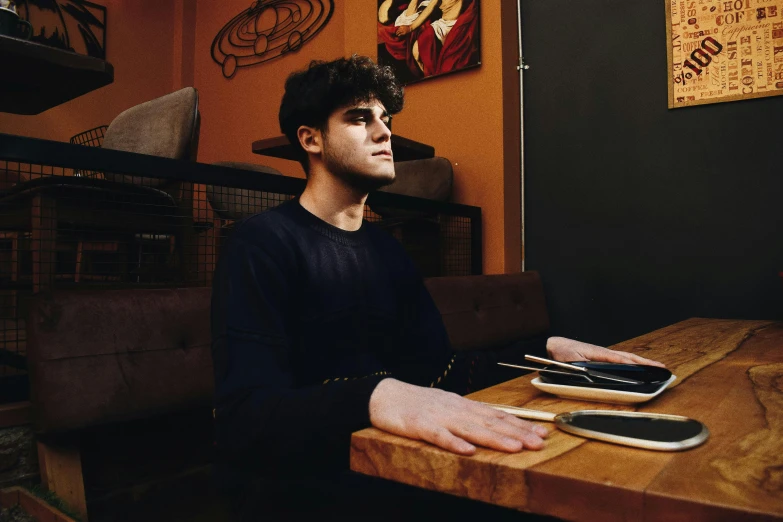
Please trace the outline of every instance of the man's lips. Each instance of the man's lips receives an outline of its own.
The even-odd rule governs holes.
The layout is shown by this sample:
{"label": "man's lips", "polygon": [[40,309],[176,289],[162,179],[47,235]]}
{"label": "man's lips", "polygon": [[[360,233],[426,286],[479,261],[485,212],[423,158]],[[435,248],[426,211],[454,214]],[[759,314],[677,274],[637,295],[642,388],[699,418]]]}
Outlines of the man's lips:
{"label": "man's lips", "polygon": [[381,151],[380,151],[373,153],[373,156],[378,156],[380,155],[392,157],[392,153],[391,150],[383,150]]}

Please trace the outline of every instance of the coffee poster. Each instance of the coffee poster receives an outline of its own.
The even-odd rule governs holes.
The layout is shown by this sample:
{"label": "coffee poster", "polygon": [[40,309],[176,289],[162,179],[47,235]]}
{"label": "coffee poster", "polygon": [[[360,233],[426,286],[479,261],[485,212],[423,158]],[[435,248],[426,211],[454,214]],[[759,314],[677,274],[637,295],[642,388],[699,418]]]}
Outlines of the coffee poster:
{"label": "coffee poster", "polygon": [[667,0],[666,7],[668,38],[668,108],[675,108],[779,95],[783,94],[783,0]]}

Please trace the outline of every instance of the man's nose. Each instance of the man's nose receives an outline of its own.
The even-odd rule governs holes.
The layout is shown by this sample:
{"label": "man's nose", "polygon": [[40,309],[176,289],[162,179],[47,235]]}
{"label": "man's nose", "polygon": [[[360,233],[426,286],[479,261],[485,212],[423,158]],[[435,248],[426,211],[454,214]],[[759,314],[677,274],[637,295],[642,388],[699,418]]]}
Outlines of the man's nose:
{"label": "man's nose", "polygon": [[391,135],[391,131],[385,122],[381,119],[377,119],[373,131],[373,137],[375,141],[385,141],[390,139]]}

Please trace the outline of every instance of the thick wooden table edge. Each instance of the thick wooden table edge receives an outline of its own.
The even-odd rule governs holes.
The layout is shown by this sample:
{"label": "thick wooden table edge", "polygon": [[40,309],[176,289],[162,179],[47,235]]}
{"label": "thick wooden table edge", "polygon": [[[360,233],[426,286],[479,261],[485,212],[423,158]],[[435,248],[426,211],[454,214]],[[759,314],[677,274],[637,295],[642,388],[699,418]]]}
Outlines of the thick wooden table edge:
{"label": "thick wooden table edge", "polygon": [[[562,486],[557,476],[545,471],[548,463],[564,458],[574,449],[588,443],[598,449],[609,446],[599,442],[590,442],[557,432],[548,440],[550,446],[556,438],[575,439],[577,442],[537,462],[515,461],[512,455],[507,466],[482,466],[485,461],[501,462],[510,456],[488,450],[481,450],[473,457],[457,457],[426,443],[405,439],[370,428],[352,434],[350,455],[351,469],[357,472],[516,509],[554,516],[565,516],[570,519],[569,514],[552,508],[552,498],[540,501],[553,493],[548,487]],[[653,483],[660,470],[645,478],[648,483],[635,490],[584,480],[582,493],[588,496],[609,486],[621,507],[608,506],[610,515],[634,516],[645,517],[645,504],[651,502],[659,506],[656,511],[659,515],[663,506],[682,506],[689,514],[704,513],[707,519],[733,512],[749,516],[753,519],[783,519],[783,512],[777,518],[774,513],[741,511],[729,505],[709,504],[648,492],[649,485]],[[756,333],[776,323],[775,321],[746,321],[698,318],[691,318],[615,345],[613,348],[631,350],[640,349],[643,353],[665,336],[686,334],[689,329],[717,329],[733,327],[738,348]],[[649,460],[651,454],[659,454],[661,470],[665,469],[672,454],[667,454],[627,448],[627,455],[637,455],[641,461]],[[683,374],[676,384],[680,384],[694,374],[722,359],[726,354],[707,360],[702,366],[691,368],[683,367]],[[503,400],[508,404],[548,409],[540,404],[529,405],[530,400],[515,404],[508,400]],[[499,480],[507,483],[502,490],[495,487]],[[578,519],[599,520],[579,514]],[[480,400],[482,392],[468,396]],[[557,404],[550,397],[548,402],[557,410]],[[569,409],[588,409],[587,402],[580,407]],[[630,407],[617,407],[621,409],[637,409]],[[534,400],[540,403],[543,395]],[[638,409],[645,408],[643,402]]]}
{"label": "thick wooden table edge", "polygon": [[[350,453],[350,467],[352,471],[414,486],[522,511],[527,511],[529,494],[525,470],[549,458],[554,454],[564,453],[584,443],[582,439],[562,433],[554,434],[560,438],[545,451],[510,454],[479,448],[474,456],[469,457],[452,454],[427,443],[395,436],[373,428],[369,428],[352,434]],[[494,466],[483,466],[486,461],[491,461]]]}

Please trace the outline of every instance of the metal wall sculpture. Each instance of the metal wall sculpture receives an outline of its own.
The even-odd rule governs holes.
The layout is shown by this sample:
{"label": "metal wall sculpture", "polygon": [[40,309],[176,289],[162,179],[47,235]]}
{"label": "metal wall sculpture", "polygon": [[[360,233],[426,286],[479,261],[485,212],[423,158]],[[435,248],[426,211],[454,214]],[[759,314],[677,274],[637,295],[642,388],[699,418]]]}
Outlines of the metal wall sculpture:
{"label": "metal wall sculpture", "polygon": [[33,34],[30,40],[41,44],[95,57],[105,60],[106,20],[106,7],[84,0],[18,0],[16,4],[19,15],[33,26]]}
{"label": "metal wall sculpture", "polygon": [[235,75],[238,68],[259,64],[283,56],[290,51],[296,51],[323,29],[331,17],[334,10],[333,0],[259,0],[252,3],[251,7],[235,17],[223,27],[212,42],[211,54],[214,61],[221,66],[224,77],[231,78]]}

